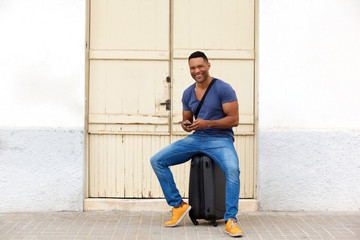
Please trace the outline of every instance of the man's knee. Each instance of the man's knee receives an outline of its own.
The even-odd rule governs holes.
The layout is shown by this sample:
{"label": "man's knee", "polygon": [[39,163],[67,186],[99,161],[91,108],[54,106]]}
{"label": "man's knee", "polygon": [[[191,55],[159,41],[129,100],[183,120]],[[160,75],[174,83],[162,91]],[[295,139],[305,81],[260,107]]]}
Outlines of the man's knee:
{"label": "man's knee", "polygon": [[155,156],[157,155],[153,156],[150,160],[151,165],[154,170],[158,169],[160,165],[158,164],[160,163],[159,158],[158,158]]}
{"label": "man's knee", "polygon": [[162,154],[159,152],[153,156],[150,160],[150,162],[152,166],[153,169],[156,170],[160,168],[167,167],[168,167],[167,163],[166,163],[165,159],[167,159],[166,155]]}

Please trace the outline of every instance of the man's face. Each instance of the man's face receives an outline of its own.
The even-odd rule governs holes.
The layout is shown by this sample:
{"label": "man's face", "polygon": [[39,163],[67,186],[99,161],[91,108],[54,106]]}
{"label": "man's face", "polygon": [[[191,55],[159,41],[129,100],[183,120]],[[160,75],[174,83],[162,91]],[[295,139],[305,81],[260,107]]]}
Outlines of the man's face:
{"label": "man's face", "polygon": [[205,60],[201,57],[197,57],[199,58],[191,58],[189,61],[189,62],[190,73],[192,77],[197,83],[201,83],[203,82],[207,79],[209,75],[210,63]]}

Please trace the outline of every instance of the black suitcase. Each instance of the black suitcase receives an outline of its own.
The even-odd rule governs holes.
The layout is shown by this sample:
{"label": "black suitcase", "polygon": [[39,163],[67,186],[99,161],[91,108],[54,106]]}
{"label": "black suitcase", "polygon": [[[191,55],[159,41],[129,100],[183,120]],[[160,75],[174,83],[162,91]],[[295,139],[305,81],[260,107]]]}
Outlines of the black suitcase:
{"label": "black suitcase", "polygon": [[206,155],[195,155],[191,161],[189,191],[189,203],[192,208],[189,213],[190,218],[195,225],[199,225],[197,219],[201,219],[210,220],[213,225],[217,226],[216,219],[223,219],[226,208],[225,203],[225,191],[226,179],[222,170]]}

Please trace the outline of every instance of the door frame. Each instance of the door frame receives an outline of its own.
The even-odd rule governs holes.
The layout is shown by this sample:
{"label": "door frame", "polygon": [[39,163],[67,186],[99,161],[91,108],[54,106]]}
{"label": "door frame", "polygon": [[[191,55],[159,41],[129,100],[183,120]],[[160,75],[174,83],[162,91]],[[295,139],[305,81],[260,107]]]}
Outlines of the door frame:
{"label": "door frame", "polygon": [[[86,0],[86,4],[85,9],[86,13],[85,16],[86,20],[85,31],[85,110],[84,123],[85,129],[84,156],[84,200],[89,199],[89,91],[90,61],[89,57],[90,47],[90,22],[91,0]],[[255,118],[254,123],[254,173],[254,196],[253,200],[257,200],[258,195],[257,190],[258,170],[258,121],[259,111],[258,104],[259,98],[258,63],[259,65],[258,57],[259,41],[258,43],[259,29],[259,0],[254,0],[254,46],[255,55],[254,66],[254,114]],[[173,0],[169,0],[170,2],[170,22],[170,55],[173,51],[173,14],[171,14],[173,11]],[[170,76],[172,79],[173,71],[171,61],[170,62]],[[171,122],[170,123],[170,127],[172,127]],[[170,117],[171,120],[172,122],[172,117]],[[172,132],[170,129],[170,134]]]}
{"label": "door frame", "polygon": [[90,47],[89,43],[90,41],[90,13],[91,5],[90,7],[91,0],[86,0],[86,4],[85,9],[86,13],[85,38],[85,114],[84,118],[85,124],[84,123],[85,129],[85,142],[84,146],[85,154],[85,159],[84,178],[85,176],[84,183],[84,199],[87,199],[89,196],[89,132],[89,87],[90,65],[90,61],[89,57]]}

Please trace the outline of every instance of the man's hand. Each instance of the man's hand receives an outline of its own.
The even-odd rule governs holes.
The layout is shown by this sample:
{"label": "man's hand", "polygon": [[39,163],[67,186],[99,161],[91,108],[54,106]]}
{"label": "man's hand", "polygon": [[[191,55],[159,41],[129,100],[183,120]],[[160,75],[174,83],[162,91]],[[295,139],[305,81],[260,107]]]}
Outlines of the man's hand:
{"label": "man's hand", "polygon": [[[193,116],[191,111],[183,111],[183,120],[181,124],[182,127],[184,131],[189,132],[191,132],[191,130],[189,130],[188,126],[192,124],[191,123],[193,120]],[[183,125],[186,124],[187,126]]]}
{"label": "man's hand", "polygon": [[197,119],[191,124],[191,125],[186,128],[190,131],[197,130],[198,130],[208,127],[209,127],[209,122],[210,122],[209,120]]}
{"label": "man's hand", "polygon": [[187,126],[184,125],[184,123],[190,123],[193,119],[193,115],[191,111],[183,111],[183,121],[181,125],[184,130],[184,131],[189,132],[196,130],[198,130],[209,127],[212,128],[218,128],[222,129],[234,127],[238,126],[239,120],[238,105],[238,101],[231,101],[233,102],[229,102],[222,105],[223,110],[226,115],[226,116],[220,119],[216,120],[210,120],[196,119],[191,125]]}
{"label": "man's hand", "polygon": [[188,127],[191,126],[191,122],[187,120],[185,122],[184,120],[181,124],[181,125],[183,129],[184,130],[188,132],[191,132]]}

